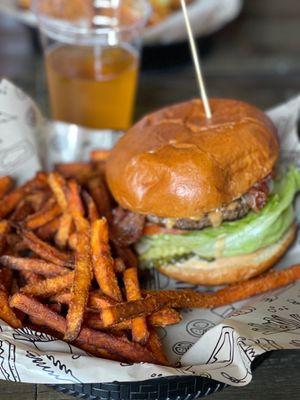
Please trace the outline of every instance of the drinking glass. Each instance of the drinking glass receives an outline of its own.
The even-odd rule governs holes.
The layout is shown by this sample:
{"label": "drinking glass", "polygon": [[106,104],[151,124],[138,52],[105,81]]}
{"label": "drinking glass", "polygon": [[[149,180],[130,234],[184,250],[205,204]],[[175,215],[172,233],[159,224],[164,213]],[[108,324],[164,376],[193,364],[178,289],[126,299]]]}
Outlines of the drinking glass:
{"label": "drinking glass", "polygon": [[52,114],[54,119],[91,128],[96,130],[103,129],[126,130],[131,125],[134,107],[140,57],[142,32],[150,15],[151,9],[147,0],[34,0],[34,10],[37,16],[42,39]]}

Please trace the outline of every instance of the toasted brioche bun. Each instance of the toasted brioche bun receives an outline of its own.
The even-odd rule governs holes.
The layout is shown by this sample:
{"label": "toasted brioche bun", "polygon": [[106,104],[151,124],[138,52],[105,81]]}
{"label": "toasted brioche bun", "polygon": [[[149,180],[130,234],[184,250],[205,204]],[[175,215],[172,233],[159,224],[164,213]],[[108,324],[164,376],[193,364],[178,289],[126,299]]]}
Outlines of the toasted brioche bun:
{"label": "toasted brioche bun", "polygon": [[246,103],[234,100],[222,99],[210,99],[213,116],[209,122],[205,118],[201,100],[194,100],[172,106],[148,115],[130,129],[114,148],[107,162],[107,179],[110,190],[117,201],[122,207],[142,214],[153,214],[160,217],[179,218],[199,218],[205,213],[229,203],[247,192],[252,185],[269,174],[273,168],[279,154],[279,145],[275,127],[269,118],[260,110]]}
{"label": "toasted brioche bun", "polygon": [[160,272],[172,278],[177,280],[194,284],[207,285],[217,285],[228,284],[248,279],[260,274],[274,265],[284,254],[293,241],[296,235],[296,226],[294,223],[291,227],[279,241],[271,245],[258,250],[253,253],[239,256],[218,258],[211,262],[199,259],[195,257],[183,262],[172,265],[164,265],[159,268]]}

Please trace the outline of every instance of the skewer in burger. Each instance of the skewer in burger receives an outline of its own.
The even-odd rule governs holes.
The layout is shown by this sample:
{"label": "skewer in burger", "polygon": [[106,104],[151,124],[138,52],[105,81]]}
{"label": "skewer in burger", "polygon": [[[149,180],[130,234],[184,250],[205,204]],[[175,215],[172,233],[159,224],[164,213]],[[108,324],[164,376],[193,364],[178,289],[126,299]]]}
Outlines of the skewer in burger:
{"label": "skewer in burger", "polygon": [[295,238],[296,230],[294,219],[293,200],[300,187],[300,172],[293,166],[284,173],[276,175],[275,168],[279,155],[279,142],[274,124],[262,111],[244,102],[226,99],[212,99],[210,103],[213,115],[211,120],[206,120],[202,101],[194,100],[168,107],[146,116],[126,133],[114,148],[107,162],[107,182],[114,197],[120,206],[114,212],[114,226],[120,239],[125,244],[135,243],[142,267],[156,267],[163,273],[178,280],[198,284],[213,285],[230,283],[250,278],[266,270],[275,264],[286,251]]}

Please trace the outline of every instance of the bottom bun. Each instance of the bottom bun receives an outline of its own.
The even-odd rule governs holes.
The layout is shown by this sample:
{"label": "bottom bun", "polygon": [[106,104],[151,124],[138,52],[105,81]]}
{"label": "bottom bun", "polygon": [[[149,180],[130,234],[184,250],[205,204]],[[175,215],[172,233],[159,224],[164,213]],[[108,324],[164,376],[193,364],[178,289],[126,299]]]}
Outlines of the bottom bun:
{"label": "bottom bun", "polygon": [[213,261],[208,261],[200,259],[196,256],[180,263],[165,265],[159,267],[160,272],[172,278],[177,280],[194,284],[207,285],[219,285],[232,283],[251,278],[259,274],[273,266],[285,253],[295,238],[296,234],[296,226],[294,223],[291,227],[279,241],[271,245],[258,250],[253,253],[238,256],[218,258]]}

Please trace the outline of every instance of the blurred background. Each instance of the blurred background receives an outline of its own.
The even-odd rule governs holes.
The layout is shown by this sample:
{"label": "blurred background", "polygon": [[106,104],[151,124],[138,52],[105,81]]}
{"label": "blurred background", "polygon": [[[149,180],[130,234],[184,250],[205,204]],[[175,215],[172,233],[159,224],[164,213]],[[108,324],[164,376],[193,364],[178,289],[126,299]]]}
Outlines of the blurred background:
{"label": "blurred background", "polygon": [[[299,36],[300,0],[245,0],[240,15],[218,32],[203,37],[198,41],[203,63],[203,70],[206,78],[209,95],[220,97],[233,97],[251,102],[261,107],[266,108],[300,93],[300,53]],[[143,66],[139,81],[135,115],[135,119],[149,111],[164,105],[197,96],[197,89],[187,43],[177,43],[170,46],[147,46],[144,50]],[[0,77],[7,77],[31,95],[40,106],[45,114],[50,115],[42,57],[35,29],[30,28],[13,17],[0,12]]]}

